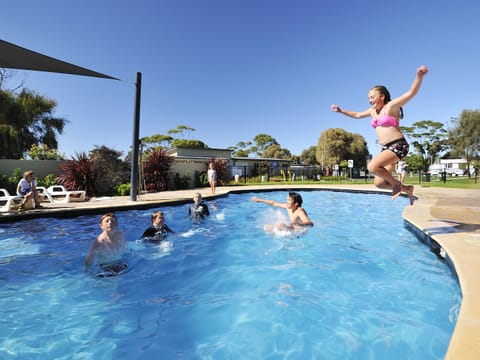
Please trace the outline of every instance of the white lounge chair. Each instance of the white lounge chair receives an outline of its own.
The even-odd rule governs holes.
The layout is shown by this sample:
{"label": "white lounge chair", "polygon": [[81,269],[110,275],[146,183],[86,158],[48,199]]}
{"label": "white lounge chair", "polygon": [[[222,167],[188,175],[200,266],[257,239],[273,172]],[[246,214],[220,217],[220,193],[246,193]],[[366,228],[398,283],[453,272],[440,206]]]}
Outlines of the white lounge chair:
{"label": "white lounge chair", "polygon": [[51,195],[46,188],[41,186],[37,186],[36,188],[39,198],[41,202],[49,202],[54,203],[55,201]]}
{"label": "white lounge chair", "polygon": [[[75,201],[85,201],[86,195],[86,191],[81,190],[75,191],[70,191],[66,190],[64,186],[60,185],[54,185],[46,189],[46,194],[49,194],[53,202],[60,203],[67,203]],[[40,196],[40,190],[39,193]]]}
{"label": "white lounge chair", "polygon": [[18,208],[22,203],[22,198],[21,198],[17,196],[10,195],[10,194],[7,189],[1,188],[0,189],[0,212],[5,212],[16,211]]}

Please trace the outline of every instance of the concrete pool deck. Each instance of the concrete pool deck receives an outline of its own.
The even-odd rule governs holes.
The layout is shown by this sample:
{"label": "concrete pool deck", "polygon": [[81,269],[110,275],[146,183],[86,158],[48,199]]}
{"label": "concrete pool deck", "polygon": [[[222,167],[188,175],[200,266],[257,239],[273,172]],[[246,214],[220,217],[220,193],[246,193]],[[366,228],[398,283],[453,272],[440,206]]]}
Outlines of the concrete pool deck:
{"label": "concrete pool deck", "polygon": [[[462,291],[462,303],[456,326],[453,333],[445,359],[478,359],[480,352],[480,184],[478,189],[457,189],[416,186],[415,194],[418,198],[414,206],[406,206],[403,213],[404,219],[428,239],[427,243],[440,253],[446,252],[447,261],[454,265]],[[87,214],[101,214],[105,212],[144,208],[144,209],[192,202],[193,193],[199,191],[206,200],[212,199],[209,188],[158,192],[139,195],[137,201],[131,201],[129,196],[117,197],[94,198],[86,202],[71,202],[66,204],[44,203],[45,209],[30,210],[21,214],[13,213],[0,213],[0,222],[8,222],[40,217],[69,217]],[[313,190],[318,189],[338,191],[367,192],[383,193],[370,184],[317,185],[287,184],[283,185],[218,187],[216,197],[233,192],[267,191],[292,189],[303,190]]]}

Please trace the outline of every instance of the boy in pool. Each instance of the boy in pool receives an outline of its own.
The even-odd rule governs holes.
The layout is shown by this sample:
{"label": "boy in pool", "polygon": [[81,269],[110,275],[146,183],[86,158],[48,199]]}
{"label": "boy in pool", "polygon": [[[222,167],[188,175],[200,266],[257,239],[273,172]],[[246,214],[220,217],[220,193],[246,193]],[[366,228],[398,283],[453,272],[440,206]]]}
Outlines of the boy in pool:
{"label": "boy in pool", "polygon": [[198,192],[196,192],[193,197],[193,199],[194,203],[189,207],[189,215],[191,218],[198,219],[210,215],[209,209],[207,205],[207,204],[202,201],[202,195]]}
{"label": "boy in pool", "polygon": [[276,230],[287,231],[301,231],[305,229],[305,227],[313,226],[314,225],[308,216],[306,212],[301,206],[303,202],[301,195],[295,192],[288,192],[286,203],[280,203],[275,201],[262,199],[255,197],[252,198],[252,201],[265,203],[274,206],[286,209],[288,213],[290,221],[290,224],[280,223],[274,225],[272,224],[268,224],[264,226],[265,231],[270,233]]}
{"label": "boy in pool", "polygon": [[154,211],[151,216],[152,225],[144,231],[143,236],[142,234],[142,239],[149,241],[162,241],[167,236],[169,232],[174,233],[169,227],[169,226],[165,224],[165,220],[164,213],[160,211]]}
{"label": "boy in pool", "polygon": [[114,213],[107,213],[102,216],[100,222],[100,228],[102,229],[102,233],[98,236],[91,246],[85,258],[84,263],[86,272],[94,263],[99,264],[102,270],[115,274],[126,269],[127,265],[120,262],[122,256],[126,248],[126,243],[124,233],[117,229],[118,225],[118,221]]}

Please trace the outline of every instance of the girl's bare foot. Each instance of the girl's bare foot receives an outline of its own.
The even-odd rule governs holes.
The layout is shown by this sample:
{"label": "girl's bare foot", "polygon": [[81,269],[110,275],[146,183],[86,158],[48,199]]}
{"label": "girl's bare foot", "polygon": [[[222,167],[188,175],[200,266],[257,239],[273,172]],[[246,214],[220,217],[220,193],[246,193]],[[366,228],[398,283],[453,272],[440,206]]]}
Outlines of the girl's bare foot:
{"label": "girl's bare foot", "polygon": [[402,184],[399,182],[397,182],[393,185],[392,190],[392,200],[394,200],[401,194],[402,188]]}

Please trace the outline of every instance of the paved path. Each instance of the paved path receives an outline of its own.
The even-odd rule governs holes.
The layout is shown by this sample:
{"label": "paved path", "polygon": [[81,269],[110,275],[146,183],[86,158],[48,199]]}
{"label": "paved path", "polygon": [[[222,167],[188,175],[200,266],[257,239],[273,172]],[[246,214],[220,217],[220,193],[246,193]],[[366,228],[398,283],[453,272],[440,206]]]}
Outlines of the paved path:
{"label": "paved path", "polygon": [[[406,206],[403,215],[405,220],[419,230],[435,246],[447,252],[447,260],[452,262],[459,279],[463,297],[457,323],[445,359],[478,359],[480,352],[480,184],[478,189],[464,190],[459,189],[435,188],[417,186],[415,192],[419,199],[414,206]],[[94,198],[87,202],[74,202],[66,204],[58,204],[44,203],[45,209],[27,211],[22,214],[0,214],[0,222],[14,221],[36,217],[59,216],[76,216],[82,214],[99,214],[109,211],[116,211],[137,208],[152,208],[161,205],[187,203],[191,202],[194,191],[199,191],[205,199],[211,198],[209,188],[141,194],[136,201],[131,201],[129,196],[106,198]],[[368,192],[378,192],[372,185],[304,185],[290,185],[248,186],[239,186],[221,187],[217,189],[217,196],[225,195],[232,191],[265,191],[283,189],[329,189]]]}

